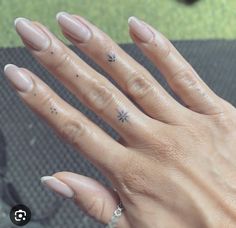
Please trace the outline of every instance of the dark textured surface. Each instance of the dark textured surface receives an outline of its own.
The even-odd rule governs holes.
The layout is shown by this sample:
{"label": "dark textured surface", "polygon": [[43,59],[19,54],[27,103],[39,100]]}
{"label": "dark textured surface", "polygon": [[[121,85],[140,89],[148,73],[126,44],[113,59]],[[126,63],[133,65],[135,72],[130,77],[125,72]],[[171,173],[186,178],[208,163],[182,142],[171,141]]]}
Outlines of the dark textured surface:
{"label": "dark textured surface", "polygon": [[[55,172],[64,170],[71,171],[93,177],[102,182],[108,184],[105,178],[101,176],[97,170],[77,152],[71,147],[60,140],[51,129],[47,126],[23,104],[9,85],[4,77],[2,71],[5,64],[10,63],[14,63],[28,68],[37,74],[53,88],[61,96],[70,103],[79,109],[115,138],[119,136],[94,114],[87,109],[77,100],[58,82],[36,62],[24,48],[10,48],[0,50],[0,125],[1,136],[0,149],[0,159],[3,160],[2,152],[7,151],[7,166],[6,179],[13,183],[23,202],[31,208],[34,219],[42,218],[55,210],[56,206],[58,209],[54,216],[53,212],[50,220],[44,220],[43,227],[62,228],[67,227],[71,228],[94,227],[101,227],[98,224],[88,217],[82,212],[71,201],[63,201],[58,197],[41,186],[39,179],[44,175],[50,175]],[[174,43],[181,53],[186,57],[212,89],[218,94],[236,106],[236,66],[235,62],[236,58],[236,41],[179,41]],[[134,45],[129,44],[121,46],[130,54],[150,70],[160,83],[166,88],[167,86],[160,74],[154,67],[140,52]],[[75,50],[83,58],[91,65],[91,61],[82,54]],[[58,204],[62,204],[60,208]]]}

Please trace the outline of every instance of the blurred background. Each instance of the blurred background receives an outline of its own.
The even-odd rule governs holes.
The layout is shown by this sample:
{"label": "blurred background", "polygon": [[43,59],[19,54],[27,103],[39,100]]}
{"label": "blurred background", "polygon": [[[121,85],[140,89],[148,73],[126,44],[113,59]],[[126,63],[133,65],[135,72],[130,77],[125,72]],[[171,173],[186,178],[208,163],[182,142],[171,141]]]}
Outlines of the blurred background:
{"label": "blurred background", "polygon": [[[4,64],[11,63],[26,67],[37,74],[64,99],[78,109],[117,140],[118,135],[97,116],[85,107],[41,66],[32,57],[23,46],[19,37],[15,31],[13,23],[16,17],[24,17],[41,22],[67,44],[70,44],[62,36],[54,16],[60,11],[65,11],[83,16],[107,33],[127,51],[131,55],[147,67],[147,68],[168,91],[168,87],[159,73],[141,54],[133,45],[124,45],[131,42],[128,32],[127,20],[129,16],[136,16],[149,23],[167,36],[170,40],[177,40],[174,44],[198,71],[209,86],[217,91],[224,97],[230,99],[236,103],[235,93],[236,89],[235,76],[236,42],[234,41],[236,34],[236,0],[98,0],[0,0],[0,147],[0,228],[10,228],[14,227],[9,218],[10,207],[20,202],[29,206],[32,212],[32,222],[28,224],[26,228],[62,228],[105,227],[90,218],[70,201],[65,200],[46,189],[40,183],[40,177],[64,170],[71,171],[95,178],[105,185],[109,185],[108,181],[100,174],[96,168],[79,153],[75,153],[73,148],[58,138],[50,128],[27,108],[20,100],[3,76]],[[97,70],[101,70],[77,49],[73,48],[76,52]]]}
{"label": "blurred background", "polygon": [[126,43],[131,41],[128,35],[127,28],[127,21],[128,17],[134,15],[141,18],[160,30],[172,40],[185,39],[231,39],[235,38],[236,30],[235,22],[236,22],[236,0],[174,0],[121,0],[117,1],[113,0],[25,0],[0,0],[0,32],[1,36],[0,43],[0,47],[5,47],[18,46],[22,45],[13,28],[13,22],[15,17],[26,17],[33,20],[37,20],[48,26],[51,30],[61,38],[62,37],[56,22],[55,17],[56,13],[60,11],[67,11],[71,13],[79,14],[85,17],[110,35],[116,41],[120,43]]}

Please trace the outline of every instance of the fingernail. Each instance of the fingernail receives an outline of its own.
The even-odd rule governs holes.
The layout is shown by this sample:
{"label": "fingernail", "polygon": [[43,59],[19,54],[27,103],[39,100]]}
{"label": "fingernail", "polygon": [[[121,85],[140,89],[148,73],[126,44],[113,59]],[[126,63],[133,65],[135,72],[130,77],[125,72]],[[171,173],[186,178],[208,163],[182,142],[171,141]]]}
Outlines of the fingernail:
{"label": "fingernail", "polygon": [[41,183],[53,191],[56,192],[64,197],[68,198],[72,198],[74,195],[74,191],[67,185],[58,179],[52,176],[45,176],[41,178]]}
{"label": "fingernail", "polygon": [[83,43],[89,40],[91,36],[91,32],[86,25],[85,25],[76,18],[73,16],[65,12],[59,12],[56,16],[58,22],[64,32],[68,34],[73,38],[78,41]]}
{"label": "fingernail", "polygon": [[31,78],[30,75],[27,74],[27,72],[22,71],[20,68],[12,64],[7,64],[4,68],[4,72],[9,81],[12,83],[15,88],[21,92],[26,92],[30,91],[33,87],[33,83]]}
{"label": "fingernail", "polygon": [[50,43],[50,41],[46,34],[42,31],[34,24],[29,20],[25,18],[16,18],[14,23],[16,28],[16,30],[23,40],[25,42],[32,48],[37,51],[41,51],[47,49]]}
{"label": "fingernail", "polygon": [[149,28],[143,23],[138,19],[137,18],[132,16],[133,17],[129,17],[128,21],[129,27],[131,31],[135,35],[143,42],[148,42],[153,38],[153,34]]}

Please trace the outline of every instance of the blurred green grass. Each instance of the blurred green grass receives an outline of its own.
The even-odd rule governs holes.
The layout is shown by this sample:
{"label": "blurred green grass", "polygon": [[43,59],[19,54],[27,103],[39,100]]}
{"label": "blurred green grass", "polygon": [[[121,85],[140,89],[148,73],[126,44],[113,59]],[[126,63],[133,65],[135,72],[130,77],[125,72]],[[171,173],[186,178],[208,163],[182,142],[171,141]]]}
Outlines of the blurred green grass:
{"label": "blurred green grass", "polygon": [[16,17],[26,17],[33,20],[37,20],[48,26],[55,34],[65,41],[60,32],[55,19],[55,16],[58,11],[66,11],[84,16],[93,23],[109,34],[115,41],[121,43],[132,42],[128,34],[127,23],[128,17],[134,15],[146,21],[164,33],[168,38],[173,39],[234,39],[236,34],[236,0],[202,0],[192,5],[186,5],[176,0],[122,0],[118,1],[112,0],[0,0],[0,47],[18,46],[22,45],[14,29],[13,22]]}

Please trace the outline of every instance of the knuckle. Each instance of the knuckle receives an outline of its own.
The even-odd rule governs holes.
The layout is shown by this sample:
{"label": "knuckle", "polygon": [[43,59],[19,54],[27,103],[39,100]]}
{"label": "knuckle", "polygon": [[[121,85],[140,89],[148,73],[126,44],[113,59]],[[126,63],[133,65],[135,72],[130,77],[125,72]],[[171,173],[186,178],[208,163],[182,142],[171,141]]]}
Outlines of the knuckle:
{"label": "knuckle", "polygon": [[95,110],[101,113],[113,100],[114,98],[114,96],[111,91],[113,90],[107,86],[103,85],[102,86],[99,82],[95,82],[92,86],[91,90],[87,93],[84,95],[84,99],[87,104],[93,108],[97,109]]}
{"label": "knuckle", "polygon": [[127,85],[127,90],[132,97],[137,98],[142,98],[148,94],[153,87],[151,83],[151,82],[148,81],[142,74],[138,72],[134,72],[130,80],[128,80]]}
{"label": "knuckle", "polygon": [[[153,190],[151,182],[152,182],[154,176],[155,170],[155,169],[158,169],[159,162],[158,164],[152,157],[148,156],[143,156],[142,153],[133,153],[132,151],[128,151],[131,153],[127,154],[126,162],[123,162],[121,172],[120,170],[119,175],[117,178],[119,181],[119,188],[120,192],[124,193],[124,195],[128,197],[125,198],[131,202],[131,203],[135,203],[137,194],[138,195],[143,195],[152,197],[156,194]],[[142,149],[146,150],[145,148]]]}
{"label": "knuckle", "polygon": [[55,60],[54,61],[53,68],[58,71],[61,69],[63,69],[63,68],[68,66],[72,61],[71,57],[70,56],[67,52],[63,52],[62,54],[58,54]]}
{"label": "knuckle", "polygon": [[144,166],[144,161],[143,159],[141,164],[141,161],[135,157],[134,159],[133,157],[131,161],[129,158],[129,160],[123,168],[122,170],[121,179],[120,184],[121,182],[121,191],[126,192],[124,193],[130,196],[131,196],[134,194],[141,193],[145,193],[146,180],[147,180]]}
{"label": "knuckle", "polygon": [[187,144],[184,143],[185,146],[192,145],[201,145],[205,143],[209,137],[209,129],[210,129],[208,124],[206,124],[205,120],[204,122],[200,121],[195,121],[195,123],[188,123],[187,125],[183,126],[183,129],[187,138],[188,138]]}
{"label": "knuckle", "polygon": [[[156,197],[156,192],[153,188],[152,182],[156,180],[156,171],[161,169],[163,166],[163,164],[169,165],[177,161],[182,161],[183,155],[182,150],[178,144],[179,143],[172,140],[164,137],[160,140],[159,138],[158,140],[154,139],[146,144],[142,143],[142,145],[135,145],[135,148],[141,153],[131,153],[133,152],[127,154],[126,162],[123,163],[121,171],[118,177],[120,185],[120,191],[124,193],[128,197],[126,198],[132,202],[130,203],[136,203],[133,201],[137,200],[136,195],[143,195],[152,197]],[[144,152],[148,152],[148,156],[143,156]]]}
{"label": "knuckle", "polygon": [[161,136],[159,130],[158,132],[154,131],[149,133],[149,136],[147,141],[140,146],[139,145],[139,149],[143,150],[148,151],[148,155],[157,162],[166,163],[171,163],[172,161],[176,161],[182,159],[183,157],[183,151],[182,144],[177,135],[181,135],[182,130],[180,129],[178,133],[176,133],[176,128],[174,132],[172,125],[171,127],[170,125],[167,131],[163,129],[163,134],[162,132]]}
{"label": "knuckle", "polygon": [[[55,108],[56,113],[57,111],[57,103],[54,95],[49,91],[48,92],[48,88],[43,86],[37,86],[37,88],[34,92],[36,95],[36,93],[38,94],[37,99],[37,103],[31,103],[31,108],[36,111],[37,111],[38,114],[44,118],[49,119],[51,119],[49,114],[52,110],[52,107]],[[34,102],[34,100],[31,101]]]}
{"label": "knuckle", "polygon": [[183,156],[182,151],[183,151],[180,144],[179,145],[178,140],[177,140],[172,137],[168,137],[170,136],[164,137],[164,135],[161,139],[157,139],[153,145],[151,144],[152,149],[153,147],[154,156],[158,155],[157,157],[158,161],[164,163],[168,163],[172,161],[181,160]]}
{"label": "knuckle", "polygon": [[234,113],[228,112],[223,112],[216,115],[212,116],[214,122],[217,126],[219,128],[224,131],[224,132],[228,134],[236,132],[236,117]]}
{"label": "knuckle", "polygon": [[171,82],[173,90],[178,90],[179,88],[183,89],[185,88],[189,90],[190,89],[200,90],[200,85],[199,81],[192,71],[193,70],[191,70],[187,68],[183,68],[173,75],[172,74],[171,81]]}
{"label": "knuckle", "polygon": [[52,95],[46,91],[44,91],[40,100],[40,106],[43,107],[41,106],[46,107],[51,106],[51,104],[55,103],[54,99]]}
{"label": "knuckle", "polygon": [[78,122],[72,121],[70,120],[62,125],[59,130],[59,133],[62,138],[74,145],[78,143],[78,139],[86,132],[84,124]]}
{"label": "knuckle", "polygon": [[91,216],[95,218],[100,221],[104,220],[103,219],[105,208],[105,203],[104,199],[95,197],[93,198],[92,198],[90,202],[86,205],[85,211]]}

